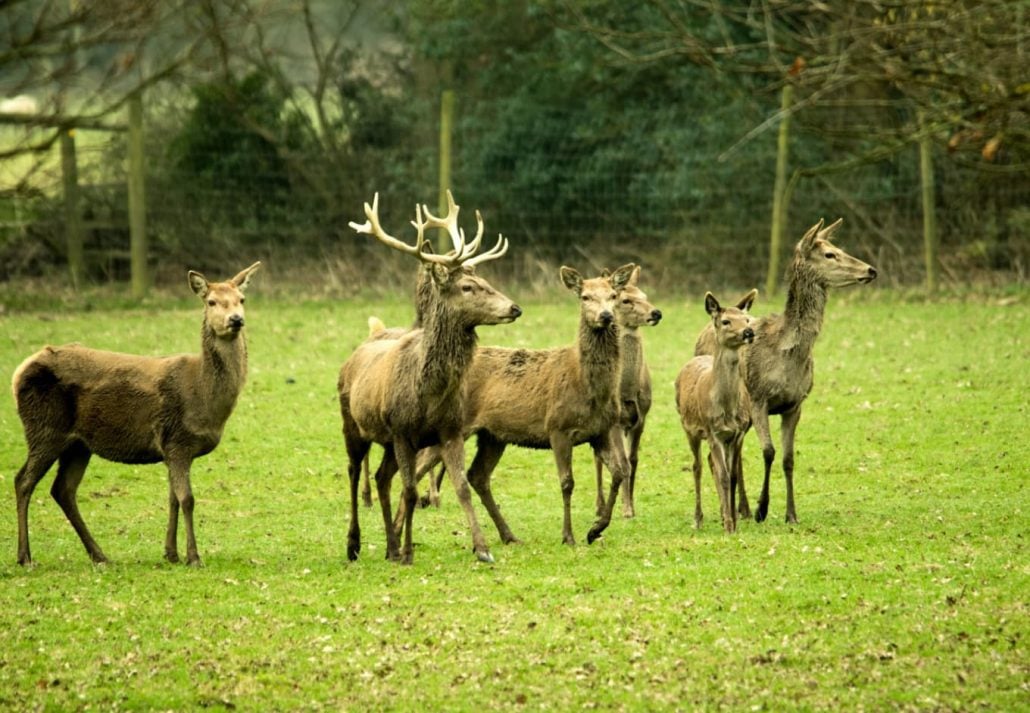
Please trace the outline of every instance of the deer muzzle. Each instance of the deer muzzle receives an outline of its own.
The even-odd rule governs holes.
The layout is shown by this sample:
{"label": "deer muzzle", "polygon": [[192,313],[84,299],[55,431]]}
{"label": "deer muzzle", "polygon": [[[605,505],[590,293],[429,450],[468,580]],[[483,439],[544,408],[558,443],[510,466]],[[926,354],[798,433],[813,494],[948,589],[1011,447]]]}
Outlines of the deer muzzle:
{"label": "deer muzzle", "polygon": [[242,315],[235,314],[228,317],[228,327],[231,331],[235,332],[239,332],[244,326],[244,319]]}
{"label": "deer muzzle", "polygon": [[650,316],[647,322],[648,324],[653,326],[658,324],[662,318],[662,312],[658,309],[654,309],[650,314]]}
{"label": "deer muzzle", "polygon": [[754,340],[755,334],[751,326],[744,329],[742,336],[744,342],[751,344]]}

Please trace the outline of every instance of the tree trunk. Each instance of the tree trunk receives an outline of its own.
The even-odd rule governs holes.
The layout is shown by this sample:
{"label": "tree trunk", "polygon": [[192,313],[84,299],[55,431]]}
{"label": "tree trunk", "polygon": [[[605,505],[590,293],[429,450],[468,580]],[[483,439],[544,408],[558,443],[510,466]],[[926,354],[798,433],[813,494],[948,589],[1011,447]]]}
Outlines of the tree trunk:
{"label": "tree trunk", "polygon": [[[920,136],[919,143],[921,187],[923,214],[923,228],[926,281],[926,288],[931,293],[937,291],[939,280],[938,249],[939,245],[935,209],[935,183],[932,150],[932,139],[928,132],[924,131]],[[923,118],[921,114],[919,124],[924,124]]]}
{"label": "tree trunk", "polygon": [[80,193],[78,184],[76,152],[74,134],[74,129],[61,128],[60,139],[67,253],[67,259],[73,288],[77,290],[83,285],[85,274],[85,267]]}
{"label": "tree trunk", "polygon": [[131,289],[134,298],[139,299],[146,295],[149,284],[147,260],[147,243],[145,219],[144,167],[143,116],[141,93],[135,93],[128,102],[128,203],[130,238]]}

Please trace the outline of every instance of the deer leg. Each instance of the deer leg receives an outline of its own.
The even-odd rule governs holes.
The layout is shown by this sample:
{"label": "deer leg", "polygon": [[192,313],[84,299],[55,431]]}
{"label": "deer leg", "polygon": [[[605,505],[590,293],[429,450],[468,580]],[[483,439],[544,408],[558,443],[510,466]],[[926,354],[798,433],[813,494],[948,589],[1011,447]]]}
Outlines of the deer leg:
{"label": "deer leg", "polygon": [[[193,526],[193,517],[194,499],[190,483],[190,468],[191,460],[176,460],[167,461],[170,483],[182,515],[186,536],[186,565],[191,566],[201,566],[201,561],[198,553]],[[166,554],[170,546],[174,548],[175,544],[175,528],[170,521],[169,533],[166,537]]]}
{"label": "deer leg", "polygon": [[557,467],[560,488],[563,500],[563,514],[562,543],[571,546],[575,546],[575,538],[572,530],[571,507],[571,500],[574,489],[574,480],[572,470],[572,446],[571,442],[564,433],[559,432],[550,434],[550,443]]}
{"label": "deer leg", "polygon": [[[369,455],[370,443],[360,437],[354,424],[345,417],[344,428],[344,438],[348,455],[348,487],[350,499],[350,521],[347,540],[347,557],[349,561],[355,561],[360,553],[361,539],[358,508],[358,493],[361,474],[362,464]],[[384,453],[384,460],[388,457]]]}
{"label": "deer leg", "polygon": [[419,505],[424,508],[432,504],[439,506],[439,488],[442,475],[438,478],[434,476],[433,469],[443,461],[438,447],[429,447],[419,451],[416,461],[416,479],[420,482],[425,475],[429,475],[429,485],[426,495],[420,499]]}
{"label": "deer leg", "polygon": [[417,502],[417,484],[415,476],[415,468],[417,456],[417,450],[408,442],[400,439],[394,441],[394,454],[402,481],[401,505],[404,509],[403,528],[403,541],[400,556],[401,564],[409,565],[413,563],[413,517]]}
{"label": "deer leg", "polygon": [[742,465],[742,454],[744,434],[740,434],[735,447],[736,454],[734,474],[736,482],[737,495],[738,499],[737,511],[740,517],[745,518],[751,518],[751,512],[745,488]]}
{"label": "deer leg", "polygon": [[362,461],[361,495],[364,506],[369,508],[372,506],[371,487],[369,468],[370,453],[366,453]]}
{"label": "deer leg", "polygon": [[628,477],[629,469],[624,447],[621,426],[616,425],[603,437],[601,449],[602,456],[611,474],[612,479],[610,485],[608,498],[604,512],[590,529],[587,534],[587,541],[590,545],[600,536],[610,523],[611,515],[621,487],[624,480]]}
{"label": "deer leg", "polygon": [[[403,533],[403,526],[405,515],[398,515],[398,523],[392,515],[391,491],[392,479],[399,469],[393,444],[385,446],[383,458],[374,476],[377,488],[377,493],[380,503],[386,537],[386,549],[385,556],[387,560],[400,561],[401,557],[400,548],[400,538]],[[403,497],[398,507],[399,510],[404,507]]]}
{"label": "deer leg", "polygon": [[440,492],[445,475],[446,476],[447,470],[445,465],[441,465],[437,471],[434,478],[431,478],[431,489],[429,495],[430,504],[438,508],[440,505]]}
{"label": "deer leg", "polygon": [[719,498],[724,529],[728,534],[735,531],[734,513],[730,499],[730,477],[727,462],[726,446],[718,437],[709,436],[710,464]]}
{"label": "deer leg", "polygon": [[174,490],[171,480],[169,478],[169,514],[166,532],[165,553],[165,559],[170,563],[179,563],[180,560],[177,549],[177,529],[179,513],[179,502]]}
{"label": "deer leg", "polygon": [[77,490],[93,453],[80,442],[76,442],[62,453],[59,460],[58,472],[50,493],[62,509],[94,563],[103,563],[108,560],[91,535],[79,511],[77,503]]}
{"label": "deer leg", "polygon": [[772,443],[768,413],[764,406],[754,405],[752,411],[752,418],[753,426],[762,446],[764,465],[764,477],[762,489],[755,515],[756,522],[763,522],[768,514],[770,473],[775,454],[775,449]]}
{"label": "deer leg", "polygon": [[445,467],[451,479],[460,505],[466,516],[472,536],[474,554],[479,561],[490,564],[494,563],[494,559],[488,548],[485,538],[472,505],[469,485],[464,466],[464,440],[460,434],[444,441],[441,447]]}
{"label": "deer leg", "polygon": [[599,516],[603,513],[605,504],[603,481],[603,461],[598,448],[594,448],[594,456],[596,479],[595,515]]}
{"label": "deer leg", "polygon": [[628,433],[628,455],[629,475],[623,486],[624,517],[631,518],[635,517],[635,484],[638,462],[638,454],[643,431],[643,422],[639,421]]}
{"label": "deer leg", "polygon": [[693,456],[692,471],[695,495],[695,502],[694,523],[696,529],[701,529],[703,521],[703,513],[701,499],[701,483],[703,467],[701,457],[701,435],[692,433],[687,435],[689,446]]}
{"label": "deer leg", "polygon": [[28,566],[32,564],[29,543],[28,520],[28,509],[34,489],[58,457],[58,453],[54,450],[33,449],[31,447],[25,462],[19,471],[15,479],[15,490],[17,507],[18,529],[18,561],[20,565]]}
{"label": "deer leg", "polygon": [[781,439],[783,452],[782,463],[785,478],[786,492],[786,514],[785,519],[787,523],[796,524],[798,520],[796,515],[793,485],[794,463],[794,443],[796,430],[801,414],[800,404],[794,409],[783,414],[781,418]]}
{"label": "deer leg", "polygon": [[468,482],[476,492],[494,523],[502,542],[506,544],[519,543],[520,541],[513,533],[501,513],[492,494],[491,477],[505,449],[505,444],[481,432],[477,437],[477,451],[469,468],[468,475]]}

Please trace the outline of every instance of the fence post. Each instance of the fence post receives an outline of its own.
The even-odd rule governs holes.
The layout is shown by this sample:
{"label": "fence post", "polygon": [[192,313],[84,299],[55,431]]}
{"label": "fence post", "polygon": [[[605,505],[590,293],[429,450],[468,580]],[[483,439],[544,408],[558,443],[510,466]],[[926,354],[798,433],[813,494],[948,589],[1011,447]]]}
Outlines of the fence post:
{"label": "fence post", "polygon": [[78,182],[74,129],[63,126],[60,130],[60,141],[67,253],[67,258],[73,289],[78,289],[83,285],[85,273],[81,200]]}
{"label": "fence post", "polygon": [[[454,100],[454,91],[450,89],[444,89],[441,94],[440,103],[439,169],[438,211],[440,215],[447,215],[447,203],[446,192],[451,186],[452,144]],[[452,248],[446,243],[439,248],[442,253]],[[446,241],[446,231],[440,230],[441,240]]]}
{"label": "fence post", "polygon": [[782,249],[782,240],[786,219],[786,206],[785,202],[786,176],[789,142],[790,109],[794,88],[789,79],[784,85],[781,96],[781,116],[777,142],[777,155],[775,173],[769,263],[765,289],[767,298],[774,294],[777,286],[780,268],[780,257]]}
{"label": "fence post", "polygon": [[935,182],[932,151],[932,139],[925,123],[925,118],[920,111],[919,120],[922,129],[919,140],[920,172],[923,215],[923,229],[926,278],[926,288],[931,293],[936,291],[939,283],[938,249],[939,243],[935,210]]}
{"label": "fence post", "polygon": [[147,264],[147,242],[145,218],[144,169],[143,115],[141,92],[135,92],[128,101],[128,205],[130,241],[131,290],[133,298],[140,299],[146,295],[149,283]]}

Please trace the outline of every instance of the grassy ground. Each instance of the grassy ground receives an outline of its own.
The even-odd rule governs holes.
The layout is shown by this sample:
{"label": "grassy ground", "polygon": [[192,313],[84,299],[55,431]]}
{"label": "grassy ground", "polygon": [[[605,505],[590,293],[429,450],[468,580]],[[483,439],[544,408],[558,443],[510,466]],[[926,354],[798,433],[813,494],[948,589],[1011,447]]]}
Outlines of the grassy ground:
{"label": "grassy ground", "polygon": [[[578,547],[561,546],[561,500],[550,453],[510,450],[496,472],[495,492],[522,545],[503,547],[480,506],[498,564],[474,563],[468,531],[448,485],[441,509],[417,512],[415,565],[406,568],[384,561],[379,509],[363,511],[364,550],[358,563],[346,563],[345,457],[334,390],[338,366],[362,338],[371,312],[396,325],[410,320],[409,302],[300,302],[262,297],[260,274],[248,300],[251,376],[219,449],[194,465],[198,537],[205,568],[194,570],[162,562],[167,487],[163,467],[92,463],[79,494],[84,515],[112,564],[94,567],[48,492],[52,475],[36,489],[30,517],[36,567],[17,567],[13,480],[25,453],[9,389],[0,390],[0,532],[8,533],[0,570],[0,709],[191,708],[707,709],[1030,710],[1030,567],[1027,556],[1030,311],[1026,292],[928,302],[870,290],[834,294],[816,352],[816,385],[799,428],[796,485],[800,525],[785,525],[782,476],[774,474],[769,520],[727,536],[717,527],[717,502],[708,475],[704,481],[706,526],[693,530],[686,443],[674,414],[672,383],[706,317],[700,300],[652,296],[667,318],[645,336],[657,393],[642,452],[636,520],[615,519],[600,543],[582,545],[593,518],[592,462],[588,450],[577,453],[574,516]],[[0,372],[7,374],[41,344],[81,341],[95,347],[154,354],[194,350],[198,343],[200,305],[0,316]],[[556,291],[550,301],[529,302],[517,324],[480,330],[482,343],[552,347],[574,338],[575,301]],[[760,453],[749,435],[745,466],[753,502],[760,487]],[[756,313],[780,308],[759,300]]]}

